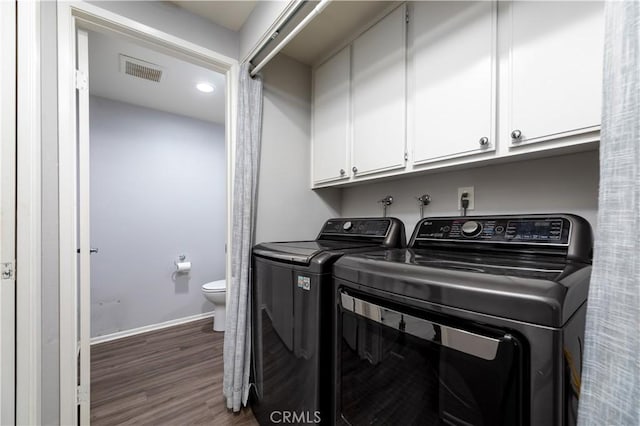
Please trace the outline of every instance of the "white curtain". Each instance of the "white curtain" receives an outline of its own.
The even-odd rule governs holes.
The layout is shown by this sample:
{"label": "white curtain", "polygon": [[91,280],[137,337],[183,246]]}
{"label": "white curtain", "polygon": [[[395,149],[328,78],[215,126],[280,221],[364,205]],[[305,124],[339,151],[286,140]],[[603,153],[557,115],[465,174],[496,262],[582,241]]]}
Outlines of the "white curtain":
{"label": "white curtain", "polygon": [[239,77],[237,135],[233,194],[232,258],[231,282],[228,289],[226,329],[224,339],[224,374],[223,391],[229,409],[239,411],[242,405],[246,405],[249,393],[249,380],[251,349],[251,333],[250,266],[255,224],[256,200],[262,121],[262,82],[259,77],[252,79],[249,73],[249,65],[246,63],[241,66]]}
{"label": "white curtain", "polygon": [[602,125],[600,149],[600,179],[598,220],[594,253],[594,265],[588,302],[582,384],[578,423],[582,426],[640,426],[640,141],[640,1],[610,1],[605,6],[606,18]]}

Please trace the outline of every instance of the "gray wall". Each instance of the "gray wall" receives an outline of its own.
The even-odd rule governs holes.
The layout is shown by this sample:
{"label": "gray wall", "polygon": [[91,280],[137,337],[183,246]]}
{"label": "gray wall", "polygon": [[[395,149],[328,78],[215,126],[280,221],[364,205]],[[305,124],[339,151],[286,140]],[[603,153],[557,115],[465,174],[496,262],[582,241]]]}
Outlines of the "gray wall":
{"label": "gray wall", "polygon": [[[224,126],[93,96],[90,103],[91,159],[91,245],[99,248],[99,253],[92,255],[91,288],[91,335],[99,336],[212,311],[212,305],[202,297],[201,285],[206,282],[221,279],[225,277],[226,169]],[[191,274],[175,274],[175,262],[180,254],[185,254],[192,265]]]}
{"label": "gray wall", "polygon": [[134,20],[159,30],[192,42],[198,45],[233,58],[238,59],[240,44],[240,34],[213,23],[205,18],[196,15],[168,1],[153,1],[110,0],[106,1],[89,1],[102,8]]}
{"label": "gray wall", "polygon": [[467,214],[490,214],[568,212],[584,216],[594,227],[596,222],[598,190],[598,151],[591,151],[582,153],[496,165],[465,170],[432,174],[346,188],[342,195],[342,216],[380,215],[382,211],[376,201],[387,195],[394,196],[394,203],[388,210],[388,215],[397,217],[404,222],[409,236],[420,217],[416,198],[425,193],[432,195],[432,203],[425,208],[425,215],[458,215],[457,204],[457,187],[474,186],[475,198],[475,209]]}
{"label": "gray wall", "polygon": [[339,215],[340,203],[339,190],[332,189],[320,191],[310,191],[310,171],[311,75],[310,68],[284,55],[278,55],[263,69],[264,83],[264,91],[262,145],[258,194],[256,242],[314,239],[325,219]]}

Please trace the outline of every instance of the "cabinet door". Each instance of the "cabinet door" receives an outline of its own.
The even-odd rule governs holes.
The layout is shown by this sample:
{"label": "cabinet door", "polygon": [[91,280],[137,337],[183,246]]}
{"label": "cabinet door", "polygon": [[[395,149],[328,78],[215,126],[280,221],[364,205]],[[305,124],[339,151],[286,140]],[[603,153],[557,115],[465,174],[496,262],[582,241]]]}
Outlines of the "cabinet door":
{"label": "cabinet door", "polygon": [[314,76],[313,152],[313,183],[319,183],[348,177],[349,118],[350,106],[350,49],[348,46],[316,69]]}
{"label": "cabinet door", "polygon": [[401,6],[367,31],[353,42],[353,169],[356,176],[405,167],[405,74],[406,64],[405,6]]}
{"label": "cabinet door", "polygon": [[409,139],[413,148],[413,163],[419,164],[449,157],[494,150],[495,92],[496,7],[494,2],[429,2],[414,2],[410,11],[409,32],[409,82],[408,95],[410,104]]}
{"label": "cabinet door", "polygon": [[509,108],[510,116],[507,122],[511,125],[504,136],[514,144],[541,141],[598,130],[601,120],[602,59],[604,38],[603,2],[550,2],[516,1],[510,4],[511,38],[511,54],[509,67],[511,74]]}

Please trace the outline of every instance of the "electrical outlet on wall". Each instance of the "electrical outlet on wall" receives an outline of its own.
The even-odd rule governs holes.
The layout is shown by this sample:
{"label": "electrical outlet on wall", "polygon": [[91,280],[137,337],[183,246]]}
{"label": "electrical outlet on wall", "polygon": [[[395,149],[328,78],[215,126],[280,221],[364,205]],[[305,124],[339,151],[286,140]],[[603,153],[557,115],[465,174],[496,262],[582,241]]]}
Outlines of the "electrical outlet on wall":
{"label": "electrical outlet on wall", "polygon": [[467,210],[474,210],[475,206],[474,199],[474,188],[473,186],[471,187],[459,187],[458,190],[457,200],[458,210],[462,210],[461,200],[463,195],[466,191],[467,194],[467,197],[466,197],[469,201],[469,206],[468,204]]}

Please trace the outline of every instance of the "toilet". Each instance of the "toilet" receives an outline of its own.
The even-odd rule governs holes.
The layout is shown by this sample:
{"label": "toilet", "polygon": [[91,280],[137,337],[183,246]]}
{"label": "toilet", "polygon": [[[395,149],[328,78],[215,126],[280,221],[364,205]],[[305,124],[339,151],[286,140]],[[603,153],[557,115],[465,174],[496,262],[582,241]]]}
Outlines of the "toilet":
{"label": "toilet", "polygon": [[209,282],[202,285],[202,290],[204,297],[214,305],[214,312],[213,331],[225,331],[226,303],[226,280],[219,280],[217,281]]}

